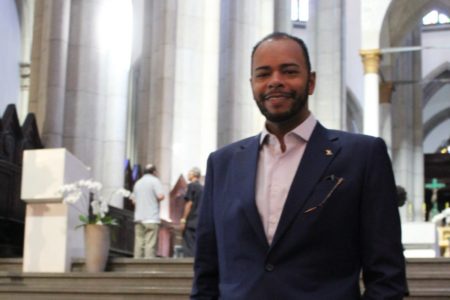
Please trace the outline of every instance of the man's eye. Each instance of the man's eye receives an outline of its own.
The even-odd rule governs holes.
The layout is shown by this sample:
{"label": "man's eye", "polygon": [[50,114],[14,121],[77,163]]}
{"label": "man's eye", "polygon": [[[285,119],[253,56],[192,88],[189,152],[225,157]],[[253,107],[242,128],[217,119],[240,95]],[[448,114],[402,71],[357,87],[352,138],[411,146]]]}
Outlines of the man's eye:
{"label": "man's eye", "polygon": [[257,78],[263,78],[269,76],[269,73],[258,73],[254,76]]}
{"label": "man's eye", "polygon": [[298,74],[299,73],[298,70],[285,70],[285,73],[288,74]]}

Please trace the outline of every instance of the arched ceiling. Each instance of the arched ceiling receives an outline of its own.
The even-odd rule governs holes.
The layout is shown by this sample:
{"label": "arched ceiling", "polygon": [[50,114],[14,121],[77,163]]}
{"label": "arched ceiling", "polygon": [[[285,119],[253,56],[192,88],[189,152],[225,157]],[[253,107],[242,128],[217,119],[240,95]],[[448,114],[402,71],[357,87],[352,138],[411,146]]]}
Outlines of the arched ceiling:
{"label": "arched ceiling", "polygon": [[384,38],[380,42],[381,47],[392,47],[400,45],[407,33],[413,30],[417,23],[421,21],[422,17],[431,10],[437,9],[449,15],[450,15],[450,1],[446,0],[393,0],[390,5],[384,19],[381,34]]}
{"label": "arched ceiling", "polygon": [[437,127],[440,124],[450,119],[450,108],[447,108],[443,110],[436,114],[425,123],[423,129],[423,135],[425,139],[428,135],[429,135],[431,131]]}
{"label": "arched ceiling", "polygon": [[450,62],[446,62],[434,70],[431,74],[429,74],[424,78],[424,82],[427,82],[423,89],[423,107],[425,107],[430,100],[438,90],[446,84],[448,84],[447,80],[450,79]]}
{"label": "arched ceiling", "polygon": [[[384,19],[380,36],[380,48],[404,46],[405,38],[419,26],[423,16],[433,9],[436,9],[450,16],[450,0],[392,0]],[[444,79],[450,78],[450,67],[448,62],[444,62],[442,65],[426,76],[423,80],[426,84],[423,88],[423,107],[428,103],[435,93],[447,83]],[[438,113],[425,122],[423,129],[424,138],[435,128],[440,124],[449,118],[449,110],[447,109]],[[389,61],[386,66],[389,67]]]}

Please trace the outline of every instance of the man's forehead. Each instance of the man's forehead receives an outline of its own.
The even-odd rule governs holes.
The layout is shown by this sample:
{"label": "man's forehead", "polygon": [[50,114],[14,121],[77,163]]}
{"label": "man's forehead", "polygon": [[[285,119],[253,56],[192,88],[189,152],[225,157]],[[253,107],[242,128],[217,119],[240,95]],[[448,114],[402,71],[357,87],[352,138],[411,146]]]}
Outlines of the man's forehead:
{"label": "man's forehead", "polygon": [[258,51],[258,49],[273,45],[281,43],[292,44],[299,46],[297,42],[287,37],[283,37],[285,36],[281,37],[270,38],[261,42],[257,48],[256,51]]}
{"label": "man's forehead", "polygon": [[[256,50],[253,56],[253,63],[257,61],[260,62],[268,59],[272,60],[274,59],[283,61],[287,61],[284,63],[289,63],[289,61],[295,60],[299,60],[303,61],[304,59],[303,51],[299,45],[294,41],[290,39],[286,38],[278,38],[276,39],[270,39],[262,42]],[[274,53],[277,52],[277,54]]]}

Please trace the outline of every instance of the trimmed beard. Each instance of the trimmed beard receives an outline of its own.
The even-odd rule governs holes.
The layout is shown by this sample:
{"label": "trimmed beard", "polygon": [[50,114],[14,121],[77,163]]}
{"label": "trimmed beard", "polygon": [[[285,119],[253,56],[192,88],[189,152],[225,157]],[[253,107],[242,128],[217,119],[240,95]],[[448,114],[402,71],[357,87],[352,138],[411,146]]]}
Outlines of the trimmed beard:
{"label": "trimmed beard", "polygon": [[[260,111],[265,117],[269,121],[275,123],[282,123],[287,121],[291,119],[304,109],[308,101],[309,94],[306,88],[303,95],[299,95],[295,92],[290,93],[293,100],[293,105],[287,112],[279,114],[273,114],[268,111],[264,105],[264,102],[270,100],[264,100],[262,96],[260,101],[256,101],[258,107]],[[289,101],[291,100],[286,100]]]}

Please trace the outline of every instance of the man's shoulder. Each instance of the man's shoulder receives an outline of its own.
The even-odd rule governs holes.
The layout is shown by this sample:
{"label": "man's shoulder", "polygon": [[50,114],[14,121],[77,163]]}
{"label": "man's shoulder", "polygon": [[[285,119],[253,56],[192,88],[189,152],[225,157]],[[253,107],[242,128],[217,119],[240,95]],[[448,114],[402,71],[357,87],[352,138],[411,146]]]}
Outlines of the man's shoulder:
{"label": "man's shoulder", "polygon": [[155,183],[159,183],[160,182],[159,178],[150,174],[145,174],[136,182],[136,186],[137,184],[142,185],[146,185]]}
{"label": "man's shoulder", "polygon": [[380,151],[384,152],[387,151],[387,147],[386,143],[382,138],[363,134],[357,133],[353,133],[340,130],[327,129],[328,133],[328,137],[330,141],[337,141],[339,145],[346,149],[350,149],[355,153],[370,153],[373,151]]}
{"label": "man's shoulder", "polygon": [[377,140],[383,140],[380,138],[376,137],[359,133],[354,133],[340,130],[328,129],[327,129],[329,133],[331,139],[337,138],[342,141],[344,142],[353,143],[373,143]]}
{"label": "man's shoulder", "polygon": [[212,155],[223,155],[232,154],[236,152],[237,151],[244,149],[254,143],[259,143],[259,140],[260,134],[253,136],[242,139],[235,142],[233,142],[222,147],[213,152]]}

